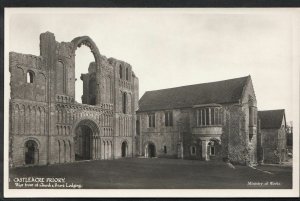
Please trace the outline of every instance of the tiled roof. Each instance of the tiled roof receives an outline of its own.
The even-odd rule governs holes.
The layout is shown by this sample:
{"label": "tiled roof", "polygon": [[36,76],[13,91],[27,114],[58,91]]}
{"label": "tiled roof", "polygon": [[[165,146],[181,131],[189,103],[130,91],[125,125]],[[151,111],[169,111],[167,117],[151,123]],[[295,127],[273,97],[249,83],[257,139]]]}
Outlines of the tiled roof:
{"label": "tiled roof", "polygon": [[221,104],[238,102],[240,100],[243,93],[244,86],[247,84],[248,79],[252,79],[249,76],[244,77],[226,80],[208,83],[205,83],[178,87],[152,91],[147,91],[142,97],[139,102],[139,111],[163,110],[166,109],[182,108],[191,107],[194,105],[208,104],[213,103]]}
{"label": "tiled roof", "polygon": [[282,124],[283,118],[285,118],[285,113],[284,109],[280,109],[278,110],[274,110],[258,111],[258,118],[260,119],[261,123],[260,122],[261,129],[278,129],[280,128]]}

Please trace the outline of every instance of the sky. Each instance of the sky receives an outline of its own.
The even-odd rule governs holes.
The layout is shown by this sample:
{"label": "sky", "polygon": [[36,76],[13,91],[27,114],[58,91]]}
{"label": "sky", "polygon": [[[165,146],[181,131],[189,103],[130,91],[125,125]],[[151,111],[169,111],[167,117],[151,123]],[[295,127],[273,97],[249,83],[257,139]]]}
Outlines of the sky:
{"label": "sky", "polygon": [[[276,9],[188,9],[71,9],[9,8],[5,10],[8,24],[7,26],[8,50],[21,53],[39,55],[39,34],[48,31],[54,33],[58,42],[70,42],[74,37],[87,35],[91,37],[96,44],[101,54],[107,57],[113,57],[131,64],[136,75],[139,79],[140,97],[147,91],[222,80],[251,75],[257,100],[258,110],[286,109],[287,120],[292,121],[292,111],[296,108],[293,104],[293,76],[295,64],[295,29],[299,29],[295,25],[294,13],[290,10]],[[83,46],[76,51],[76,100],[81,102],[82,88],[80,73],[87,73],[89,63],[95,60],[88,47]]]}

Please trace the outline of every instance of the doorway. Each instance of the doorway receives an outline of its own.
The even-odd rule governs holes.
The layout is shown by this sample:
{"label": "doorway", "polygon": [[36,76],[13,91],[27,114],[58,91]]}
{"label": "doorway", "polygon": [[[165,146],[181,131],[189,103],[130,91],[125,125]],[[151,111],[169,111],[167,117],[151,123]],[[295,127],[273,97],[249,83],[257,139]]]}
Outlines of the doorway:
{"label": "doorway", "polygon": [[91,128],[85,125],[81,125],[76,129],[75,148],[75,160],[88,160],[92,159],[92,133],[93,135]]}
{"label": "doorway", "polygon": [[37,144],[36,142],[32,140],[28,140],[25,144],[25,164],[29,165],[34,164],[36,164],[38,160],[38,151]]}
{"label": "doorway", "polygon": [[151,158],[156,156],[156,149],[154,144],[153,143],[149,143],[148,146],[148,158]]}
{"label": "doorway", "polygon": [[127,156],[128,146],[126,141],[125,140],[122,144],[121,150],[122,152],[122,157],[126,157]]}

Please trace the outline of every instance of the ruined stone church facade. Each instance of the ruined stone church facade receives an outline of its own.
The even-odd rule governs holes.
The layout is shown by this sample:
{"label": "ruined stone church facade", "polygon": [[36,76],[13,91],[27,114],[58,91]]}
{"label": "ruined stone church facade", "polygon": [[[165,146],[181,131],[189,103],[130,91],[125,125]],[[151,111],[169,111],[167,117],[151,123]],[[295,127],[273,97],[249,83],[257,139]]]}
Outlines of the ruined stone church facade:
{"label": "ruined stone church facade", "polygon": [[[123,157],[131,157],[135,155],[136,117],[135,112],[138,107],[138,96],[139,82],[132,69],[128,63],[101,55],[95,43],[88,36],[78,37],[69,42],[57,42],[53,33],[47,32],[40,35],[40,56],[10,52],[9,57],[10,84],[9,121],[9,158],[11,167],[27,165],[41,165],[72,162],[76,160],[98,160],[113,159]],[[82,104],[75,101],[75,52],[82,44],[90,48],[95,60],[87,68],[89,72],[80,76],[83,83]]]}

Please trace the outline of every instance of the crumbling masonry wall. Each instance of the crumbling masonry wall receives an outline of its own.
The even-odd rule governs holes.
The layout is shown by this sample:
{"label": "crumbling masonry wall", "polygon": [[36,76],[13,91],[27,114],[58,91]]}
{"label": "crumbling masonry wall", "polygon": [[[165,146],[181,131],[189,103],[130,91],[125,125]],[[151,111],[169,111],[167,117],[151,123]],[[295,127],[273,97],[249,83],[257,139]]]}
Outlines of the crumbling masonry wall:
{"label": "crumbling masonry wall", "polygon": [[[10,84],[11,88],[9,118],[10,154],[10,166],[13,167],[26,165],[25,156],[29,148],[25,146],[28,141],[33,141],[35,145],[34,163],[29,165],[40,165],[71,162],[75,161],[75,151],[76,129],[80,126],[88,126],[92,131],[91,146],[91,156],[93,160],[100,159],[112,159],[121,157],[121,144],[126,140],[127,146],[126,158],[134,155],[136,111],[138,100],[138,80],[129,64],[112,58],[108,59],[100,53],[95,43],[88,36],[78,37],[69,42],[57,42],[53,33],[48,32],[40,34],[40,56],[28,55],[12,52],[9,56],[9,68],[11,75]],[[75,99],[75,50],[82,45],[86,45],[90,48],[95,60],[90,66],[88,74],[82,75],[84,85],[83,104],[77,103]],[[125,90],[128,96],[125,104],[126,114],[121,111],[122,105],[122,94]],[[121,64],[129,79],[124,80],[119,77],[119,68]]]}

